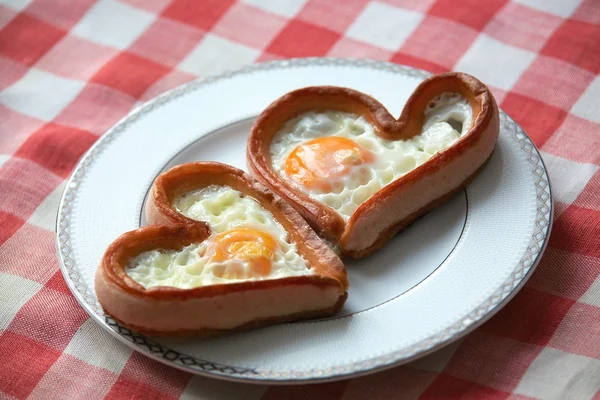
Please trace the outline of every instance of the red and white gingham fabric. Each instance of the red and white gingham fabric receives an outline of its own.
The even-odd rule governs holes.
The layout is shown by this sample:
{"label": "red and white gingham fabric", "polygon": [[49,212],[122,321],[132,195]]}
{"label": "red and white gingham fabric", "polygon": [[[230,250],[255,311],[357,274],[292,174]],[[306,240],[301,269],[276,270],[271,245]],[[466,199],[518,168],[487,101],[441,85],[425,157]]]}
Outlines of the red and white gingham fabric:
{"label": "red and white gingham fabric", "polygon": [[[0,398],[87,399],[108,398],[295,399],[390,399],[485,398],[600,399],[600,62],[600,0],[395,0],[381,1],[273,0],[221,1],[173,0],[0,0]],[[436,72],[455,70],[474,74],[492,88],[499,104],[527,131],[541,151],[553,185],[556,210],[554,228],[546,254],[526,287],[495,317],[460,342],[419,361],[370,376],[328,384],[274,387],[234,384],[196,377],[163,365],[130,350],[105,333],[77,304],[59,273],[54,245],[56,208],[66,179],[80,156],[107,129],[139,103],[186,81],[258,61],[305,56],[359,57],[388,60]]]}

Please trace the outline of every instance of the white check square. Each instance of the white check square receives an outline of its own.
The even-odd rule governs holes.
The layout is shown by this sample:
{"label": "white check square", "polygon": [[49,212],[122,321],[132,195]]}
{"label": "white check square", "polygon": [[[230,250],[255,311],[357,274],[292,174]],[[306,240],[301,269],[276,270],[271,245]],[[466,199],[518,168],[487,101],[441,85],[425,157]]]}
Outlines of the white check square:
{"label": "white check square", "polygon": [[259,51],[241,44],[233,42],[213,34],[207,33],[200,42],[186,57],[178,66],[180,70],[200,76],[205,76],[220,73],[223,71],[235,69],[252,62],[260,55]]}
{"label": "white check square", "polygon": [[155,17],[152,13],[112,0],[101,0],[92,7],[88,12],[77,24],[73,29],[72,33],[92,41],[96,43],[114,47],[120,49],[125,49],[131,45],[147,28],[154,21]]}
{"label": "white check square", "polygon": [[0,272],[0,287],[6,289],[0,290],[0,331],[5,330],[23,305],[36,293],[41,289],[42,285],[34,281],[30,280],[11,274]]}
{"label": "white check square", "polygon": [[346,36],[358,40],[386,49],[394,51],[398,50],[400,47],[418,26],[424,17],[422,13],[403,9],[385,4],[374,2],[368,5],[346,32]]}
{"label": "white check square", "polygon": [[[72,338],[64,352],[88,363],[95,366],[106,369],[116,374],[121,372],[132,351],[128,347],[121,343],[106,332],[90,317],[86,322],[84,322]],[[105,350],[110,348],[110,353]]]}
{"label": "white check square", "polygon": [[597,99],[600,99],[600,77],[596,77],[592,83],[574,105],[571,110],[571,113],[579,117],[598,123],[600,123],[600,101]]}
{"label": "white check square", "polygon": [[523,73],[535,59],[535,53],[502,43],[482,33],[458,62],[454,70],[471,74],[487,84],[503,90],[510,90],[515,84]]}
{"label": "white check square", "polygon": [[564,352],[547,346],[532,363],[516,388],[515,393],[535,398],[550,399],[591,399],[600,388],[600,360],[594,359],[579,355]]}
{"label": "white check square", "polygon": [[64,181],[55,188],[36,209],[29,218],[27,222],[32,225],[51,231],[55,231],[57,214],[56,211],[59,205],[65,185]]}
{"label": "white check square", "polygon": [[581,163],[576,162],[544,152],[542,152],[542,156],[549,173],[554,199],[562,203],[571,204],[575,201],[593,176],[600,168],[599,166],[593,164]]}
{"label": "white check square", "polygon": [[10,155],[2,154],[0,154],[0,169],[11,157]]}
{"label": "white check square", "polygon": [[33,0],[0,0],[0,5],[10,8],[16,11],[20,11],[26,8]]}
{"label": "white check square", "polygon": [[65,78],[54,75],[32,67],[23,77],[7,89],[0,93],[0,103],[11,109],[36,118],[49,121],[56,117],[81,91],[86,83],[79,81]]}
{"label": "white check square", "polygon": [[579,300],[579,302],[595,306],[600,307],[600,276],[598,276],[594,282],[590,286],[586,292]]}
{"label": "white check square", "polygon": [[556,1],[542,0],[516,0],[513,2],[522,4],[534,9],[538,10],[559,16],[565,18],[571,16],[578,7],[580,3],[580,0],[560,0]]}

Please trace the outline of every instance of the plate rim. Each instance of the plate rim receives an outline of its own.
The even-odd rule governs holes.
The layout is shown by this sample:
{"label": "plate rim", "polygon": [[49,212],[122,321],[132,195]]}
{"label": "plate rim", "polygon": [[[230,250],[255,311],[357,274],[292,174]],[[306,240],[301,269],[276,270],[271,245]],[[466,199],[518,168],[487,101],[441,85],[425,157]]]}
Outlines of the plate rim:
{"label": "plate rim", "polygon": [[189,356],[169,348],[119,325],[109,317],[105,316],[95,297],[89,293],[88,287],[83,281],[71,254],[70,239],[70,227],[71,203],[87,168],[98,154],[121,132],[143,115],[166,103],[218,81],[258,71],[303,67],[326,66],[369,68],[421,78],[431,76],[429,72],[391,62],[366,59],[351,59],[313,57],[287,60],[278,60],[248,65],[240,69],[192,81],[171,89],[136,107],[102,135],[80,159],[67,180],[58,206],[56,222],[56,248],[59,266],[67,285],[80,305],[100,326],[129,347],[153,359],[184,371],[208,377],[237,382],[264,384],[295,384],[325,382],[361,376],[397,366],[420,358],[441,348],[471,332],[490,318],[512,299],[527,281],[537,266],[548,243],[552,227],[554,207],[550,182],[545,164],[538,150],[529,137],[517,123],[500,109],[500,122],[508,129],[520,148],[525,154],[535,181],[537,200],[535,228],[525,253],[506,281],[484,301],[469,313],[438,332],[411,346],[369,359],[340,366],[302,371],[274,371],[224,365]]}

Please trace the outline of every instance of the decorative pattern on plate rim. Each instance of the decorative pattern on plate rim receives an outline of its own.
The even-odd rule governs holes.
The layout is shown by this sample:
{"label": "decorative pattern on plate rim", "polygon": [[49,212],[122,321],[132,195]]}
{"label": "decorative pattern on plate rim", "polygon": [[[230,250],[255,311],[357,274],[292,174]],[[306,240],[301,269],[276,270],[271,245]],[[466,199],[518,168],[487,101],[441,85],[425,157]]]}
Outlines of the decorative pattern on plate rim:
{"label": "decorative pattern on plate rim", "polygon": [[115,337],[139,351],[150,357],[189,372],[229,380],[263,383],[285,383],[335,380],[369,373],[404,363],[431,352],[470,332],[489,318],[516,293],[516,289],[525,283],[533,271],[548,241],[552,223],[553,209],[549,179],[539,152],[520,126],[501,110],[500,121],[526,155],[535,181],[537,198],[537,210],[535,228],[526,251],[510,276],[494,293],[474,310],[447,328],[411,346],[377,357],[343,366],[303,371],[276,371],[245,368],[220,364],[186,355],[160,344],[146,337],[121,326],[111,318],[105,315],[98,301],[84,282],[71,253],[70,228],[71,204],[87,169],[107,145],[130,125],[144,115],[166,103],[218,81],[236,76],[276,69],[317,66],[366,67],[422,79],[431,76],[429,72],[387,62],[359,59],[354,60],[330,58],[302,58],[304,59],[281,60],[251,65],[244,68],[183,85],[166,92],[136,108],[102,136],[81,159],[68,180],[58,208],[56,243],[60,268],[68,285],[83,308]]}

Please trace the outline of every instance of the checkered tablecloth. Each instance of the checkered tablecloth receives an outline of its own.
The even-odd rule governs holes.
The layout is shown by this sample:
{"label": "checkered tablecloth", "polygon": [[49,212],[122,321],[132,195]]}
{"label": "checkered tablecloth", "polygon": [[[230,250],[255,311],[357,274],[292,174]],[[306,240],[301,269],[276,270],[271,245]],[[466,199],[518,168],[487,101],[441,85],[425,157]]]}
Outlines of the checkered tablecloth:
{"label": "checkered tablecloth", "polygon": [[[177,0],[0,0],[0,398],[81,399],[113,398],[290,399],[388,399],[487,398],[600,399],[600,77],[600,0],[398,0],[380,1],[272,0],[224,1]],[[117,342],[91,320],[71,295],[58,269],[54,243],[56,210],[65,180],[79,158],[99,136],[137,104],[184,82],[258,61],[305,56],[363,57],[402,63],[434,72],[454,70],[472,73],[491,87],[501,107],[523,127],[541,150],[551,178],[555,202],[555,224],[547,252],[527,285],[499,314],[463,340],[417,362],[369,376],[327,384],[273,387],[227,383],[193,376],[155,362]]]}

